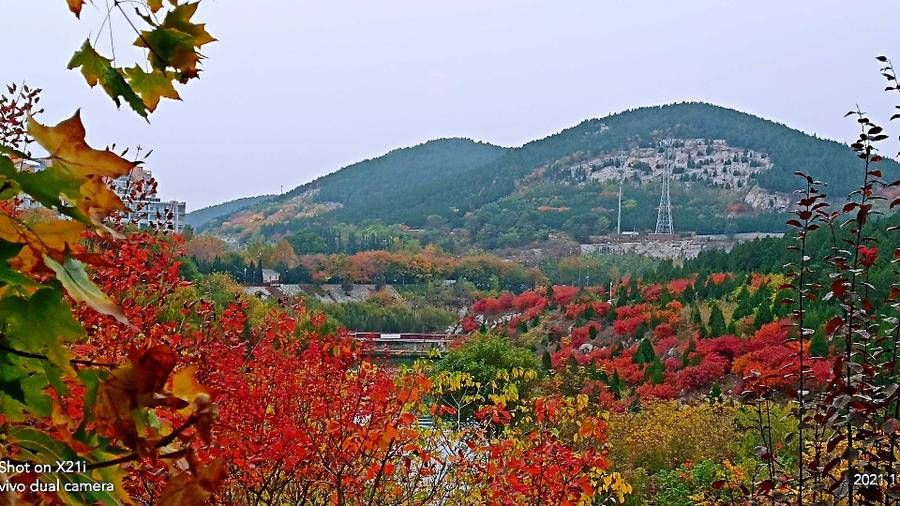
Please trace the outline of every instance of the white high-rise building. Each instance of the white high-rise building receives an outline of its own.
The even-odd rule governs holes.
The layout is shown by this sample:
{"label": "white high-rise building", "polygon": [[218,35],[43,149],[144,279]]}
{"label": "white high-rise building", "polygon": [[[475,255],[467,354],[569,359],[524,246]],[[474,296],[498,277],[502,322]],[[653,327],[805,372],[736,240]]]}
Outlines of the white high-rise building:
{"label": "white high-rise building", "polygon": [[136,167],[128,174],[110,181],[110,185],[113,190],[122,200],[130,210],[124,217],[126,221],[134,223],[140,227],[159,226],[169,228],[177,232],[181,231],[184,226],[184,217],[186,209],[186,203],[177,201],[163,201],[158,196],[156,182],[153,178],[150,170],[140,167]]}
{"label": "white high-rise building", "polygon": [[[140,167],[136,167],[128,174],[114,179],[109,182],[111,188],[120,198],[129,210],[120,217],[126,222],[133,223],[142,228],[146,228],[152,226],[179,232],[183,229],[186,203],[177,201],[163,201],[158,196],[156,182],[153,178],[150,170]],[[40,159],[34,161],[30,160],[17,162],[18,170],[39,171],[49,167],[51,163],[51,159]],[[25,209],[40,207],[40,205],[23,195],[20,208]]]}

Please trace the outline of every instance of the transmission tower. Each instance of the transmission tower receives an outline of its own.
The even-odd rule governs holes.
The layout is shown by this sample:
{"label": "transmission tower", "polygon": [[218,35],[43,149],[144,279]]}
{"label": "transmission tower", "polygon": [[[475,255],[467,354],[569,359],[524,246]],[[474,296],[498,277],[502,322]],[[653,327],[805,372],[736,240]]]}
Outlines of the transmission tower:
{"label": "transmission tower", "polygon": [[670,143],[666,145],[665,159],[666,158],[660,202],[658,209],[658,215],[656,225],[655,233],[673,235],[673,224],[671,212],[670,188],[671,163],[668,149],[671,145]]}
{"label": "transmission tower", "polygon": [[621,236],[621,222],[622,200],[622,188],[624,176],[625,167],[627,160],[627,156],[621,162],[619,182],[618,191],[618,205],[617,228],[617,234]]}

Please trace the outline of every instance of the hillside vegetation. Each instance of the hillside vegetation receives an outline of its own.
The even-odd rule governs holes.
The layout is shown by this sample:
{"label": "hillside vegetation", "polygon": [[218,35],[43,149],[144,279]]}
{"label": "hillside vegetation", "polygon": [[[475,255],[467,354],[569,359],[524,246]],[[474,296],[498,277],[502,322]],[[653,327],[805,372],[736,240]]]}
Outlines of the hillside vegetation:
{"label": "hillside vegetation", "polygon": [[[846,145],[812,136],[786,126],[734,110],[703,103],[684,103],[640,108],[585,122],[556,134],[509,149],[463,139],[442,139],[390,152],[384,156],[356,163],[274,198],[222,214],[204,227],[213,233],[240,239],[289,237],[302,230],[306,240],[334,241],[333,236],[374,224],[403,225],[426,234],[416,239],[431,242],[475,245],[488,249],[525,246],[543,241],[555,232],[581,242],[615,229],[619,170],[624,180],[623,230],[652,230],[666,155],[670,156],[673,175],[672,194],[676,230],[703,233],[724,233],[783,230],[781,215],[796,170],[815,170],[833,193],[844,193],[852,186],[848,169],[856,157]],[[900,172],[896,162],[887,160],[882,169],[887,179]],[[663,152],[658,142],[673,139],[677,146],[672,153]]]}
{"label": "hillside vegetation", "polygon": [[273,195],[262,195],[264,196],[247,197],[210,206],[193,211],[189,213],[185,216],[185,222],[192,227],[197,228],[202,227],[211,220],[237,212],[253,205],[268,201],[272,199]]}

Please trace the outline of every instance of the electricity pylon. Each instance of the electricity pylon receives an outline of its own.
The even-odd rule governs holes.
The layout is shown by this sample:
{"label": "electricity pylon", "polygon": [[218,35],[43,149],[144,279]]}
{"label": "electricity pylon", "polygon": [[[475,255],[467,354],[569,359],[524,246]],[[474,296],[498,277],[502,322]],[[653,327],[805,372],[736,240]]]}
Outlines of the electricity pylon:
{"label": "electricity pylon", "polygon": [[670,187],[671,162],[669,158],[669,151],[667,148],[666,155],[665,171],[663,177],[663,181],[655,233],[658,234],[666,234],[673,235],[673,224],[671,212]]}

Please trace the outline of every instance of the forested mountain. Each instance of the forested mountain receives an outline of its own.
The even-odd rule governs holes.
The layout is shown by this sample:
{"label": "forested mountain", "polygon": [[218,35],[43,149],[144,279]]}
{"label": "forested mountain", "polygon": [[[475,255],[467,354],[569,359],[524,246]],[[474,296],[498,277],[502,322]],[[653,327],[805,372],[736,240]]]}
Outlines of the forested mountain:
{"label": "forested mountain", "polygon": [[255,204],[264,202],[273,198],[273,195],[262,195],[264,196],[247,197],[210,206],[193,211],[189,213],[185,216],[185,222],[192,227],[196,228],[200,228],[208,222],[219,217],[229,215],[242,210]]}
{"label": "forested mountain", "polygon": [[[646,230],[653,227],[663,171],[669,166],[673,177],[672,198],[676,230],[706,233],[765,231],[781,230],[783,220],[778,212],[786,205],[797,180],[793,171],[804,170],[827,182],[829,193],[842,194],[857,184],[852,167],[859,162],[849,148],[749,114],[704,103],[685,103],[632,109],[600,119],[592,119],[548,137],[508,149],[462,139],[443,139],[393,151],[383,156],[354,164],[274,198],[216,218],[205,226],[210,232],[246,240],[255,237],[291,237],[296,234],[335,235],[364,226],[397,224],[424,230],[426,240],[443,241],[454,239],[488,248],[523,246],[544,240],[551,234],[559,231],[578,241],[615,229],[618,181],[624,180],[623,230]],[[897,163],[888,159],[881,167],[888,181],[900,173]],[[668,148],[658,147],[665,139]]]}

